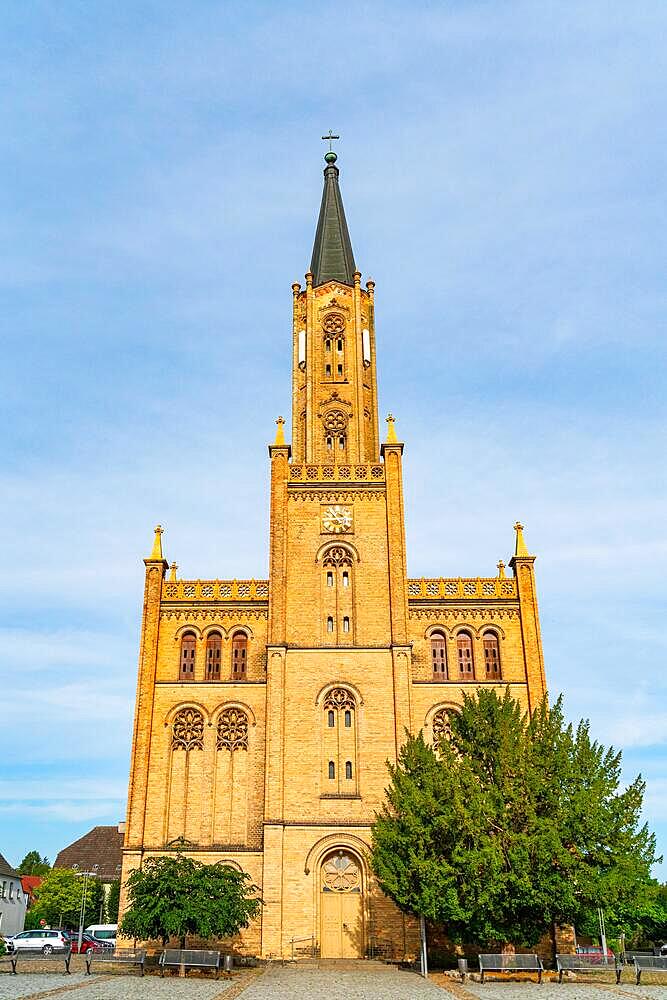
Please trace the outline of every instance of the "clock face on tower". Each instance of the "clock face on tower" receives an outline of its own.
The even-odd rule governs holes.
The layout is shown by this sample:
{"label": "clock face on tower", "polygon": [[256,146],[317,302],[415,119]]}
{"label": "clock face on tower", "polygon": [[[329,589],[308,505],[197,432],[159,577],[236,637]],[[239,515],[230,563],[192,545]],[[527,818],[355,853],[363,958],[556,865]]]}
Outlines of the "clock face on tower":
{"label": "clock face on tower", "polygon": [[322,513],[322,525],[325,532],[342,533],[350,530],[352,526],[352,511],[350,507],[339,505],[331,505],[323,508]]}

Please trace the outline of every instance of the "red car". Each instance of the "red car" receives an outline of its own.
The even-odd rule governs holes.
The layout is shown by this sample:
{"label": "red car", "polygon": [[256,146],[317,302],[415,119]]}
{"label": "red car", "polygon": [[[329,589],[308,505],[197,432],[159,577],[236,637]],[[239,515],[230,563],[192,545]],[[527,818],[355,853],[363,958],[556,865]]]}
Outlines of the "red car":
{"label": "red car", "polygon": [[[85,932],[82,937],[81,954],[85,954],[88,951],[100,952],[103,950],[103,946],[90,935]],[[72,954],[77,954],[79,950],[78,947],[78,934],[71,935]]]}

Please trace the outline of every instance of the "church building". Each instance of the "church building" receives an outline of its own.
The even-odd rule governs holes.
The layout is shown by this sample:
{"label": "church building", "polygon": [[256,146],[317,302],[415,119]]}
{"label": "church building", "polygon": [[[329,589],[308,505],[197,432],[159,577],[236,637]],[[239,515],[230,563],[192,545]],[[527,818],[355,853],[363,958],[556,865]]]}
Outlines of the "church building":
{"label": "church building", "polygon": [[386,760],[395,761],[407,730],[433,740],[445,733],[465,694],[483,686],[509,691],[528,710],[546,694],[533,561],[517,522],[514,557],[490,577],[409,578],[405,534],[401,443],[390,415],[383,431],[378,418],[373,281],[360,281],[342,203],[335,152],[325,155],[324,188],[306,287],[294,282],[292,328],[292,394],[291,443],[286,442],[282,417],[269,452],[270,504],[268,579],[181,579],[163,556],[160,526],[147,559],[122,881],[147,858],[179,849],[205,863],[224,861],[249,873],[264,902],[260,918],[240,936],[239,950],[263,956],[287,956],[311,941],[321,958],[415,954],[419,930],[378,889],[367,861],[374,815],[382,804],[388,779]]}

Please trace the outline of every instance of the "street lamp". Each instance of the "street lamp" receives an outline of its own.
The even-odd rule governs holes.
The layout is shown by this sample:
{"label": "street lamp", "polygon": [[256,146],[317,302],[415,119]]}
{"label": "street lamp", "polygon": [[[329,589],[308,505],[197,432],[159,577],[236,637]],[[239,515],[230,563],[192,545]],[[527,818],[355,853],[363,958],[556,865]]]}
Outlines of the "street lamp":
{"label": "street lamp", "polygon": [[83,927],[85,916],[85,909],[87,890],[88,879],[92,877],[96,877],[96,873],[92,871],[84,871],[77,873],[84,879],[80,911],[79,929],[78,936],[78,953],[81,954],[83,931]]}

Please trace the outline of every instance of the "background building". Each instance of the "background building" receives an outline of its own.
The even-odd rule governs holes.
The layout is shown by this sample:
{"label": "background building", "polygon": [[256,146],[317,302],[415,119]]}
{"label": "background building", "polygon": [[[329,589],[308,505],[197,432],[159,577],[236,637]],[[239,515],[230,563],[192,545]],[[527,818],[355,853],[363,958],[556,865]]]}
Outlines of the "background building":
{"label": "background building", "polygon": [[11,935],[21,932],[24,927],[25,918],[27,907],[27,897],[23,889],[20,875],[9,864],[0,853],[0,935]]}
{"label": "background building", "polygon": [[[533,564],[518,523],[510,577],[502,561],[488,578],[408,579],[405,534],[401,444],[391,415],[383,436],[378,417],[373,280],[362,288],[344,215],[335,153],[329,151],[311,265],[304,288],[293,283],[292,336],[284,343],[292,358],[292,444],[285,442],[282,417],[270,448],[270,563],[268,580],[181,580],[163,557],[160,527],[147,565],[122,882],[147,857],[180,847],[205,862],[224,860],[249,872],[266,902],[260,919],[243,937],[241,947],[266,956],[290,953],[292,939],[312,936],[323,957],[360,957],[379,946],[400,956],[415,951],[416,929],[377,888],[367,863],[371,823],[384,798],[387,760],[395,760],[407,729],[434,739],[447,731],[450,715],[478,685],[505,687],[528,709],[546,693]],[[465,503],[465,455],[452,459],[452,487]]]}

